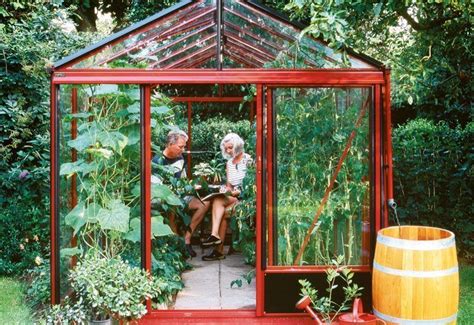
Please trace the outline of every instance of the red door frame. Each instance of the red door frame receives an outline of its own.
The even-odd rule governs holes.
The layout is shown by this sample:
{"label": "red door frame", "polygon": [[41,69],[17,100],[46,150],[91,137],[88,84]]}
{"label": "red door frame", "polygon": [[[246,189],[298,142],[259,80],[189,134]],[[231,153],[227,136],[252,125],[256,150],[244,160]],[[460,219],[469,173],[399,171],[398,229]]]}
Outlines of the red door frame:
{"label": "red door frame", "polygon": [[[382,177],[391,178],[391,165],[384,172],[382,164],[387,161],[383,157],[383,135],[388,136],[389,125],[383,133],[381,129],[383,116],[387,125],[389,114],[382,115],[381,89],[384,85],[385,94],[389,93],[389,79],[386,72],[370,69],[331,69],[309,70],[277,70],[237,69],[217,71],[200,69],[182,70],[139,70],[131,69],[97,70],[59,70],[52,73],[51,82],[51,250],[51,270],[52,288],[51,301],[56,304],[59,300],[59,289],[56,284],[59,274],[57,255],[59,242],[58,216],[58,203],[56,199],[59,189],[57,176],[58,170],[58,144],[57,134],[59,127],[57,112],[58,87],[62,84],[141,84],[144,95],[150,94],[151,85],[156,84],[257,84],[257,175],[263,176],[265,169],[263,165],[263,94],[264,86],[275,87],[301,86],[334,87],[374,87],[374,110],[375,126],[373,138],[375,151],[374,174],[375,198],[374,196],[375,230],[380,229],[381,225],[387,218],[386,212],[382,214]],[[256,310],[168,311],[151,311],[148,303],[149,317],[228,317],[231,311],[233,317],[272,316],[264,313],[263,279],[264,275],[261,262],[262,247],[260,230],[262,226],[263,208],[261,195],[266,192],[262,187],[262,178],[257,176],[257,267],[256,281],[257,285]],[[146,222],[144,226],[146,244],[144,265],[150,271],[151,263],[151,224],[151,209],[145,209]],[[147,143],[143,148],[146,157],[151,158],[151,153],[149,146],[151,142],[149,125],[144,124],[143,136]],[[287,273],[300,272],[320,272],[322,268],[316,267],[292,268],[282,271]],[[151,161],[145,158],[142,165],[146,176],[151,170]],[[150,116],[150,100],[144,100],[144,116]],[[145,188],[150,188],[150,177],[145,177]],[[386,157],[391,156],[391,147],[385,148]],[[145,199],[150,195],[145,189]],[[389,105],[389,99],[384,101]],[[390,107],[385,107],[386,113]]]}

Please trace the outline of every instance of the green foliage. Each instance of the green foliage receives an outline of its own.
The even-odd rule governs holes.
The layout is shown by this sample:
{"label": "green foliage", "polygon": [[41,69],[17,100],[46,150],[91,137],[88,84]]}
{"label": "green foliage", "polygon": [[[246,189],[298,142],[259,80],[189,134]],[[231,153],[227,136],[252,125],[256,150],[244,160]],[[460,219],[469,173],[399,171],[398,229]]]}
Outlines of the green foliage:
{"label": "green foliage", "polygon": [[255,266],[256,262],[255,224],[256,212],[256,177],[255,168],[252,167],[247,169],[247,173],[243,181],[242,186],[241,199],[239,203],[235,208],[233,216],[230,221],[230,226],[232,230],[232,238],[235,249],[241,252],[244,257],[245,263]]}
{"label": "green foliage", "polygon": [[368,110],[364,113],[359,128],[354,127],[371,95],[365,89],[354,89],[296,88],[292,89],[279,89],[275,92],[274,103],[276,111],[277,151],[276,187],[275,195],[277,199],[274,210],[277,214],[275,229],[278,235],[278,241],[274,243],[278,251],[274,258],[277,265],[293,265],[309,228],[321,203],[352,132],[357,132],[351,144],[350,150],[343,163],[327,202],[317,222],[302,256],[301,264],[326,265],[334,255],[344,255],[346,264],[362,264],[361,229],[363,220],[367,219],[369,162],[369,139]]}
{"label": "green foliage", "polygon": [[220,143],[224,136],[230,132],[236,133],[246,142],[245,151],[254,157],[254,152],[248,148],[248,144],[254,136],[254,131],[249,121],[242,120],[234,122],[222,117],[218,117],[216,118],[210,118],[204,121],[202,121],[193,125],[192,138],[193,136],[192,145],[192,150],[203,151],[207,151],[194,160],[195,164],[202,162],[208,162],[215,158],[216,154],[220,153]]}
{"label": "green foliage", "polygon": [[[3,236],[0,236],[0,274],[13,275],[20,275],[27,269],[34,267],[36,258],[41,259],[48,254],[48,245],[49,239],[45,230],[48,226],[47,222],[48,218],[44,214],[44,212],[37,208],[27,208],[28,204],[27,200],[20,200],[5,208],[0,216],[0,232]],[[26,189],[24,193],[29,193]],[[29,197],[28,194],[25,199]]]}
{"label": "green foliage", "polygon": [[176,236],[168,236],[164,237],[158,237],[152,241],[152,273],[155,278],[161,280],[160,285],[161,294],[153,299],[153,303],[155,306],[164,304],[167,305],[171,303],[175,294],[184,287],[184,285],[181,279],[181,273],[190,267],[185,261],[184,257],[186,256],[184,243],[183,239]]}
{"label": "green foliage", "polygon": [[161,293],[160,289],[161,281],[152,279],[148,273],[139,268],[131,266],[126,262],[118,258],[102,258],[97,255],[88,255],[71,271],[70,276],[71,284],[78,299],[83,299],[82,304],[94,319],[103,319],[104,316],[109,315],[114,318],[128,321],[141,318],[147,311],[143,301],[157,296]]}
{"label": "green foliage", "polygon": [[425,1],[421,0],[411,1],[386,0],[376,1],[349,1],[291,0],[285,8],[294,16],[309,22],[309,26],[303,31],[317,37],[322,37],[334,50],[340,50],[347,46],[352,47],[381,61],[392,68],[392,102],[395,107],[405,108],[409,111],[415,110],[415,115],[439,119],[452,120],[453,124],[459,123],[466,124],[472,117],[472,100],[474,90],[472,72],[473,53],[472,20],[474,13],[474,7],[470,1]]}
{"label": "green foliage", "polygon": [[[359,297],[364,288],[359,286],[352,280],[354,273],[350,268],[342,265],[344,258],[343,256],[338,256],[337,259],[331,259],[331,267],[326,269],[326,281],[328,285],[326,291],[328,295],[326,296],[318,297],[318,291],[312,287],[311,283],[305,279],[298,280],[302,287],[301,292],[301,296],[306,296],[310,297],[314,309],[322,316],[323,320],[326,324],[331,324],[336,319],[341,311],[348,310],[353,299]],[[342,283],[342,289],[344,293],[344,300],[339,303],[333,300],[333,293]]]}
{"label": "green foliage", "polygon": [[49,325],[66,324],[79,324],[77,325],[87,324],[88,318],[87,312],[84,308],[82,298],[80,298],[76,301],[72,300],[70,297],[66,297],[63,301],[61,305],[53,305],[48,309],[46,315],[45,323]]}
{"label": "green foliage", "polygon": [[[35,1],[12,1],[1,5],[0,12],[0,50],[2,61],[0,72],[0,154],[2,158],[0,162],[0,231],[4,234],[0,238],[0,274],[19,274],[25,269],[33,266],[32,260],[37,256],[45,256],[49,233],[49,157],[49,74],[47,70],[51,63],[90,42],[92,35],[79,35],[64,31],[61,27],[69,12],[59,9],[56,5],[37,0]],[[39,239],[39,243],[25,245],[22,241],[26,238],[32,239],[36,235]],[[20,244],[24,245],[23,251],[19,249]]]}
{"label": "green foliage", "polygon": [[36,310],[38,310],[50,303],[50,265],[49,260],[45,260],[43,263],[27,271],[26,274],[27,285],[26,292],[28,301],[31,306]]}
{"label": "green foliage", "polygon": [[459,249],[470,258],[474,258],[472,251],[474,245],[472,217],[474,211],[472,200],[474,184],[473,163],[474,124],[470,123],[464,128],[459,127],[451,128],[445,123],[436,123],[423,119],[417,119],[395,129],[393,136],[394,182],[396,200],[399,206],[398,211],[402,223],[428,225],[452,230],[457,236],[457,244]]}

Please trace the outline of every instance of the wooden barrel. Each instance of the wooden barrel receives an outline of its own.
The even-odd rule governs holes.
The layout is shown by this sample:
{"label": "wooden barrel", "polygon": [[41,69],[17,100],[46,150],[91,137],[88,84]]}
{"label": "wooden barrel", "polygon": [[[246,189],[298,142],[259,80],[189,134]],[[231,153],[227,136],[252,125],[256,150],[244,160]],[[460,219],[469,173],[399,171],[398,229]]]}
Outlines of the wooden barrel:
{"label": "wooden barrel", "polygon": [[372,287],[373,311],[376,316],[390,324],[456,324],[459,295],[459,278],[454,233],[439,228],[416,226],[387,227],[378,232],[373,268]]}

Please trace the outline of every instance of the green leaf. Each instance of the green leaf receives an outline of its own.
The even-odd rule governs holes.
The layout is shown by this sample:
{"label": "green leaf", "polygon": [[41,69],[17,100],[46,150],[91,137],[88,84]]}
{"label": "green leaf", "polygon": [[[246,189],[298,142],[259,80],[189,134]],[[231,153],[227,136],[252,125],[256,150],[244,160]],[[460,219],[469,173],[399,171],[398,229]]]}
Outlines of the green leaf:
{"label": "green leaf", "polygon": [[109,147],[120,154],[122,153],[123,149],[127,144],[128,142],[128,138],[124,135],[121,133],[117,131],[113,132],[105,132],[105,131],[99,133],[97,138],[104,147]]}
{"label": "green leaf", "polygon": [[136,102],[134,103],[127,108],[128,112],[134,114],[140,113],[140,103]]}
{"label": "green leaf", "polygon": [[375,4],[374,8],[373,9],[374,14],[377,18],[379,16],[383,5],[382,1],[381,3],[379,3]]}
{"label": "green leaf", "polygon": [[78,161],[70,163],[65,163],[61,164],[60,171],[60,175],[67,175],[68,177],[76,173],[80,172],[84,175],[86,175],[92,171],[96,169],[97,166],[95,162],[89,163],[85,162],[82,160],[78,160]]}
{"label": "green leaf", "polygon": [[139,142],[140,140],[140,128],[139,124],[132,124],[121,128],[121,132],[128,137],[128,145],[133,145]]}
{"label": "green leaf", "polygon": [[174,194],[166,185],[160,184],[152,184],[151,195],[152,195],[152,199],[154,198],[158,198],[165,201],[170,205],[179,206],[183,207],[183,204],[179,197]]}
{"label": "green leaf", "polygon": [[129,226],[130,208],[124,204],[119,200],[112,200],[109,205],[109,209],[103,208],[100,209],[98,214],[97,219],[102,229],[109,230],[113,230],[125,233],[129,231]]}
{"label": "green leaf", "polygon": [[170,110],[170,108],[166,106],[161,106],[157,107],[153,106],[151,108],[151,113],[158,114],[165,114],[169,112]]}
{"label": "green leaf", "polygon": [[74,235],[78,234],[77,233],[86,223],[87,222],[85,213],[86,209],[85,206],[85,202],[81,201],[66,215],[65,220],[66,225],[71,226],[74,230],[73,236]]}
{"label": "green leaf", "polygon": [[94,155],[108,159],[113,156],[113,151],[103,148],[89,148],[84,151],[87,153],[94,154]]}
{"label": "green leaf", "polygon": [[74,247],[72,248],[62,248],[60,251],[60,257],[63,258],[68,258],[73,256],[80,255],[84,252],[83,251],[81,248]]}
{"label": "green leaf", "polygon": [[135,243],[140,241],[141,239],[141,222],[139,218],[133,218],[130,222],[130,226],[131,230],[126,234],[124,235],[124,239],[130,240],[131,241]]}
{"label": "green leaf", "polygon": [[86,132],[77,136],[77,138],[73,140],[68,141],[67,145],[70,147],[75,149],[80,152],[92,145],[96,142],[95,136],[88,132]]}
{"label": "green leaf", "polygon": [[170,227],[167,225],[163,223],[163,217],[161,216],[151,217],[151,224],[152,236],[156,238],[156,237],[172,235],[174,234]]}

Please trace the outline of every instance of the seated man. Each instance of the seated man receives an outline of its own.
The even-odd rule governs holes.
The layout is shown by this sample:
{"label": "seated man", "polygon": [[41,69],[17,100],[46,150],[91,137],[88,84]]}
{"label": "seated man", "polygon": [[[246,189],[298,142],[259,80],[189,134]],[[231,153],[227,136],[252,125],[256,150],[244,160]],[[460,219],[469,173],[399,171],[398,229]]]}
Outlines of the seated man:
{"label": "seated man", "polygon": [[[178,179],[186,177],[186,164],[182,154],[185,148],[188,137],[184,131],[180,130],[173,130],[168,133],[166,146],[162,153],[162,156],[155,156],[152,160],[153,163],[165,166],[170,166],[174,173],[173,176]],[[191,218],[191,222],[187,228],[185,235],[186,250],[191,257],[195,257],[196,253],[191,246],[191,238],[194,231],[201,222],[210,206],[210,202],[203,202],[197,198],[192,196],[186,196],[184,199],[188,209],[195,210]],[[176,223],[175,225],[174,215],[170,215],[169,223],[173,232],[177,233]],[[156,176],[152,176],[152,182],[161,182]]]}

